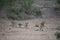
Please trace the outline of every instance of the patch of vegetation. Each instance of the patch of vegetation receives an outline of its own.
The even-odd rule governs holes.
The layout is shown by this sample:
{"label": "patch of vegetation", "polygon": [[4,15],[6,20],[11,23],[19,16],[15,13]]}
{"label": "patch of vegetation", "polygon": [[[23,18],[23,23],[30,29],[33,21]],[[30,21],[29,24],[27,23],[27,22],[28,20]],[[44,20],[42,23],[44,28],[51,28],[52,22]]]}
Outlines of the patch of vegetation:
{"label": "patch of vegetation", "polygon": [[[8,19],[18,20],[19,19],[26,19],[30,17],[26,15],[28,15],[37,14],[34,16],[40,17],[38,16],[42,16],[42,14],[40,10],[33,11],[36,13],[32,13],[31,7],[32,9],[33,0],[18,0],[18,2],[18,3],[16,3],[17,0],[0,0],[0,5],[1,3],[0,7],[1,5],[1,9],[3,5],[3,7],[6,6],[7,15]],[[17,6],[17,4],[19,4],[21,6]]]}
{"label": "patch of vegetation", "polygon": [[16,15],[13,13],[7,15],[9,19],[17,20],[16,19],[18,18],[17,15]]}
{"label": "patch of vegetation", "polygon": [[60,0],[57,0],[57,3],[60,4]]}
{"label": "patch of vegetation", "polygon": [[58,40],[60,37],[60,32],[56,32],[55,34]]}
{"label": "patch of vegetation", "polygon": [[11,6],[13,1],[14,2],[17,0],[0,0],[0,11],[3,7],[7,6]]}
{"label": "patch of vegetation", "polygon": [[25,9],[26,10],[27,10],[32,7],[32,5],[33,1],[31,0],[24,0],[23,2],[23,6]]}
{"label": "patch of vegetation", "polygon": [[9,6],[7,9],[8,13],[15,13],[16,12],[14,7]]}
{"label": "patch of vegetation", "polygon": [[36,12],[36,16],[41,16],[42,18],[42,14],[40,10],[39,10],[37,11]]}
{"label": "patch of vegetation", "polygon": [[[26,13],[25,12],[29,10],[32,6],[32,0],[19,0],[19,2],[21,6],[22,7],[18,8],[15,6],[12,5],[12,3],[10,7],[9,5],[7,9],[9,16],[8,14],[8,18],[13,19],[21,19],[22,18],[23,20],[23,17],[26,18],[24,17]],[[15,14],[13,15],[10,14]],[[12,2],[13,4],[13,1]],[[15,3],[15,5],[16,5],[16,4]],[[29,12],[28,11],[28,13],[29,13]]]}
{"label": "patch of vegetation", "polygon": [[0,1],[0,10],[1,10],[4,4],[5,3],[1,0]]}
{"label": "patch of vegetation", "polygon": [[23,12],[23,8],[21,8],[20,7],[19,12]]}

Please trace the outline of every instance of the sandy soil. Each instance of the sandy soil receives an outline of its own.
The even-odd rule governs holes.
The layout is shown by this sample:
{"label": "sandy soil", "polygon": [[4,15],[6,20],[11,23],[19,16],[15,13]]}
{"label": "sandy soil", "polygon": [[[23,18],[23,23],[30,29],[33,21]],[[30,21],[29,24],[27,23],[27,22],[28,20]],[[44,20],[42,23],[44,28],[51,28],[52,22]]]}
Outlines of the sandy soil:
{"label": "sandy soil", "polygon": [[[60,19],[33,19],[29,20],[17,21],[15,20],[16,23],[15,23],[13,28],[12,25],[11,21],[7,20],[3,20],[3,23],[1,19],[0,22],[0,40],[57,40],[55,34],[56,30],[57,31],[56,29],[59,25],[60,27]],[[43,31],[39,30],[37,31],[35,30],[40,29],[38,27],[34,27],[34,25],[38,24],[39,26],[42,21],[45,21],[45,27],[43,27]],[[29,23],[28,28],[24,28],[26,27],[24,26],[27,21]],[[19,28],[18,24],[21,23],[23,25],[21,27],[23,28]]]}

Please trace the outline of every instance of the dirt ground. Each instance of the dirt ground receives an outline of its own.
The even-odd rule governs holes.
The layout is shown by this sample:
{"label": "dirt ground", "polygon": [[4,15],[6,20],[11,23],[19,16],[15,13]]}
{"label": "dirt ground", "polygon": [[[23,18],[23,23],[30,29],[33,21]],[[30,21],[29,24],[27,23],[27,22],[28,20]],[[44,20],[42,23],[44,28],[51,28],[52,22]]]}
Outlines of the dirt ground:
{"label": "dirt ground", "polygon": [[[59,25],[60,27],[60,19],[56,18],[58,19],[52,19],[54,18],[50,19],[34,19],[28,20],[18,21],[14,20],[15,24],[13,25],[11,22],[13,21],[9,20],[5,20],[1,19],[0,22],[0,40],[57,40],[55,34],[56,30],[57,31],[56,29]],[[39,30],[39,27],[34,27],[37,23],[39,26],[42,21],[45,21],[45,25],[43,26],[46,26],[42,28],[43,30],[44,31]],[[25,27],[25,23],[28,22],[28,25],[26,29]],[[20,27],[19,27],[18,23],[19,25],[21,22],[22,26]],[[37,31],[36,32],[36,30],[37,30]]]}

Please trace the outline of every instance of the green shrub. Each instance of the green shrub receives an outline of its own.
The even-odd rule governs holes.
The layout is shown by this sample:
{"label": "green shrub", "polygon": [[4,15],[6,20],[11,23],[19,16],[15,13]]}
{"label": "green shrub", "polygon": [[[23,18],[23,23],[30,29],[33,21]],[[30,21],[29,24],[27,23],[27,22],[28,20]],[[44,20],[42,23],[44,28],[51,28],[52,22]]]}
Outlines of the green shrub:
{"label": "green shrub", "polygon": [[22,13],[18,14],[19,13],[8,13],[7,15],[8,19],[18,20],[22,19]]}
{"label": "green shrub", "polygon": [[11,6],[12,4],[12,2],[16,1],[14,0],[0,0],[0,10],[5,6]]}
{"label": "green shrub", "polygon": [[60,4],[60,0],[57,0],[57,3]]}
{"label": "green shrub", "polygon": [[4,5],[4,2],[1,0],[0,1],[0,9],[1,11]]}
{"label": "green shrub", "polygon": [[[8,18],[10,18],[10,19],[24,19],[25,18],[24,16],[25,16],[26,13],[25,13],[25,11],[28,11],[31,8],[32,5],[32,0],[19,0],[21,7],[17,9],[15,6],[13,6],[12,4],[10,4],[11,2],[13,2],[13,1],[8,0],[10,1],[10,3],[8,4],[8,7],[7,10],[9,15],[8,15]],[[28,13],[29,13],[29,12]],[[24,18],[23,17],[24,17]]]}
{"label": "green shrub", "polygon": [[60,32],[56,32],[55,34],[58,40],[60,37]]}
{"label": "green shrub", "polygon": [[19,12],[23,12],[23,11],[22,7],[20,10],[19,8]]}
{"label": "green shrub", "polygon": [[7,15],[8,19],[11,19],[16,20],[18,18],[17,15],[16,15],[13,13],[8,13]]}
{"label": "green shrub", "polygon": [[7,9],[8,13],[15,13],[15,11],[16,13],[15,8],[9,6]]}
{"label": "green shrub", "polygon": [[36,16],[41,16],[42,18],[42,14],[40,10],[39,10],[37,11],[36,12]]}
{"label": "green shrub", "polygon": [[23,9],[24,7],[26,11],[28,9],[31,8],[33,1],[31,0],[23,0]]}

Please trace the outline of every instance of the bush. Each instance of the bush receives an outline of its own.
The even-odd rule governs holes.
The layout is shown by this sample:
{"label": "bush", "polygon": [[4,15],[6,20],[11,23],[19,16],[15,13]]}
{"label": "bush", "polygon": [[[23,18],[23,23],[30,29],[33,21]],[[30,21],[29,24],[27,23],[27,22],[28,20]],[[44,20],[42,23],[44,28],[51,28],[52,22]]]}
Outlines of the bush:
{"label": "bush", "polygon": [[55,34],[58,40],[60,37],[60,32],[56,32]]}
{"label": "bush", "polygon": [[60,4],[60,0],[57,0],[57,3]]}
{"label": "bush", "polygon": [[42,12],[40,10],[36,10],[35,13],[36,13],[36,17],[42,17]]}
{"label": "bush", "polygon": [[8,6],[7,11],[9,13],[15,13],[16,12],[14,7]]}
{"label": "bush", "polygon": [[0,11],[3,7],[7,6],[11,6],[12,4],[12,2],[16,1],[14,0],[0,0]]}
{"label": "bush", "polygon": [[17,15],[16,15],[13,13],[9,14],[11,13],[7,14],[8,19],[13,19],[13,20],[17,19]]}
{"label": "bush", "polygon": [[38,16],[42,16],[42,14],[40,10],[38,11],[36,11],[36,15]]}
{"label": "bush", "polygon": [[[22,18],[23,20],[23,16],[27,15],[26,14],[25,11],[27,11],[31,8],[32,4],[32,0],[19,0],[21,6],[22,7],[18,8],[11,4],[11,1],[13,3],[15,1],[11,0],[12,1],[8,0],[10,1],[7,7],[8,14],[8,18],[13,19],[21,19]],[[28,11],[28,13],[29,13],[29,12]]]}
{"label": "bush", "polygon": [[23,0],[23,5],[22,3],[23,9],[24,7],[26,11],[27,10],[32,7],[32,5],[33,1],[31,0]]}

